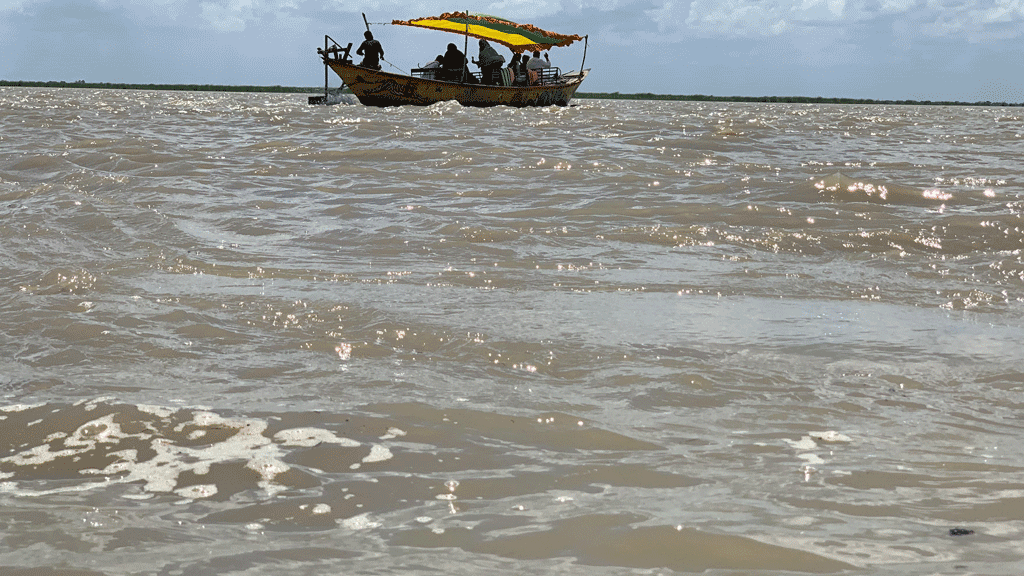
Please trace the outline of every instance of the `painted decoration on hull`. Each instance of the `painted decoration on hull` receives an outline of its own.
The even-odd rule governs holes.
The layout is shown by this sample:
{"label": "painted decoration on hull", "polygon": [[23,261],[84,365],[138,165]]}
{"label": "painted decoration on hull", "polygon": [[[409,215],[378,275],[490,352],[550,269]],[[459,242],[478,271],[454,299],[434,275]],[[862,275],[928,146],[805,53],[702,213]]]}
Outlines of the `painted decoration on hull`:
{"label": "painted decoration on hull", "polygon": [[333,61],[329,65],[341,77],[363,104],[377,106],[414,105],[426,105],[448,100],[455,100],[466,106],[483,106],[506,105],[519,107],[529,106],[567,105],[587,72],[582,73],[572,81],[553,85],[526,87],[502,87],[473,84],[462,84],[418,78],[362,68],[348,63]]}

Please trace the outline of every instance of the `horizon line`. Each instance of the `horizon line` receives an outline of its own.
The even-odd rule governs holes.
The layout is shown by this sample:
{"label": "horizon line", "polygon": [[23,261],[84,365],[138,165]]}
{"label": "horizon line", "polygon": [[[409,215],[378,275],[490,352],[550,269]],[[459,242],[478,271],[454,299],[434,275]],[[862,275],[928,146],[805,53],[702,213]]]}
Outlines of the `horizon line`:
{"label": "horizon line", "polygon": [[[577,92],[575,98],[637,100],[739,102],[786,103],[868,104],[1016,107],[1024,106],[1024,103],[982,101],[972,102],[943,100],[883,99],[813,96],[720,96],[696,94],[688,95],[658,94],[648,92],[632,93],[615,92]],[[0,80],[0,87],[69,88],[188,91],[249,92],[317,94],[324,92],[324,88],[274,85],[231,85],[163,83],[87,82],[83,80],[71,81],[52,81]],[[332,88],[335,92],[341,88]]]}

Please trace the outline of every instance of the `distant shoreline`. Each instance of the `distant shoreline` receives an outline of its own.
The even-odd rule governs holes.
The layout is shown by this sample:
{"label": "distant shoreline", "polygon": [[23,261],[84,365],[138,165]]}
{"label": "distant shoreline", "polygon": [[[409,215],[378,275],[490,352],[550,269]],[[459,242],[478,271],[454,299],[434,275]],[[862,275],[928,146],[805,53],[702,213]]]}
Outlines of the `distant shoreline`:
{"label": "distant shoreline", "polygon": [[[976,102],[948,101],[895,100],[886,100],[828,97],[780,96],[735,96],[687,95],[670,95],[647,93],[624,94],[617,92],[610,93],[594,92],[577,92],[576,98],[601,99],[675,101],[726,102],[777,103],[846,104],[919,105],[1021,107],[1024,103],[994,102],[990,101]],[[241,86],[198,84],[149,84],[76,82],[56,81],[14,81],[0,80],[0,87],[80,88],[99,89],[153,90],[170,91],[202,91],[227,92],[321,94],[324,88],[318,87],[266,86]]]}
{"label": "distant shoreline", "polygon": [[0,80],[0,87],[74,88],[101,89],[153,90],[164,91],[202,91],[225,92],[299,93],[307,93],[312,94],[323,93],[323,87],[293,87],[276,85],[272,86],[243,86],[196,84],[143,84],[75,81],[77,82],[53,81],[16,81]]}
{"label": "distant shoreline", "polygon": [[640,100],[704,101],[711,102],[789,103],[834,104],[866,104],[889,105],[954,106],[976,106],[1017,107],[1024,106],[1024,103],[1014,103],[985,101],[981,102],[901,100],[886,100],[828,97],[780,96],[731,96],[689,95],[666,95],[646,93],[627,94],[613,93],[593,93],[577,92],[576,97],[581,98]]}

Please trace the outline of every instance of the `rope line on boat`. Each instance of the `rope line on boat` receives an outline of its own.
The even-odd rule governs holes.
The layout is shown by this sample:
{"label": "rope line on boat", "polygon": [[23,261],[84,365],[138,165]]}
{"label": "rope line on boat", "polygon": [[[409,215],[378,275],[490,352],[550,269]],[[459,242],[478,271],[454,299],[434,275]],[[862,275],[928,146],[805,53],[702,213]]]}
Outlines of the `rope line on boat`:
{"label": "rope line on boat", "polygon": [[398,67],[389,61],[385,59],[382,56],[381,60],[387,63],[393,68],[404,74],[409,75],[409,73]]}

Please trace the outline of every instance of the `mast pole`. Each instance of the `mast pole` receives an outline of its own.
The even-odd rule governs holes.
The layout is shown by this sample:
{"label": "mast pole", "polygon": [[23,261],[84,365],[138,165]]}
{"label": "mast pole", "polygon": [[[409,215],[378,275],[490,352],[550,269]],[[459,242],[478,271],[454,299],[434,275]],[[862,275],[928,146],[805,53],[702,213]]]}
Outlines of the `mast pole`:
{"label": "mast pole", "polygon": [[468,80],[466,76],[468,68],[468,43],[469,31],[468,10],[466,13],[467,17],[466,26],[466,30],[464,46],[464,57],[466,61],[463,66],[462,79],[463,84]]}
{"label": "mast pole", "polygon": [[328,69],[328,65],[327,61],[328,55],[327,50],[329,49],[328,40],[329,36],[325,34],[324,59],[324,74],[325,78],[324,93],[324,101],[326,105],[328,97],[329,84]]}
{"label": "mast pole", "polygon": [[582,73],[584,69],[584,66],[588,42],[589,35],[585,35],[584,38],[585,42],[585,46],[583,55],[583,59],[581,63],[580,72]]}

